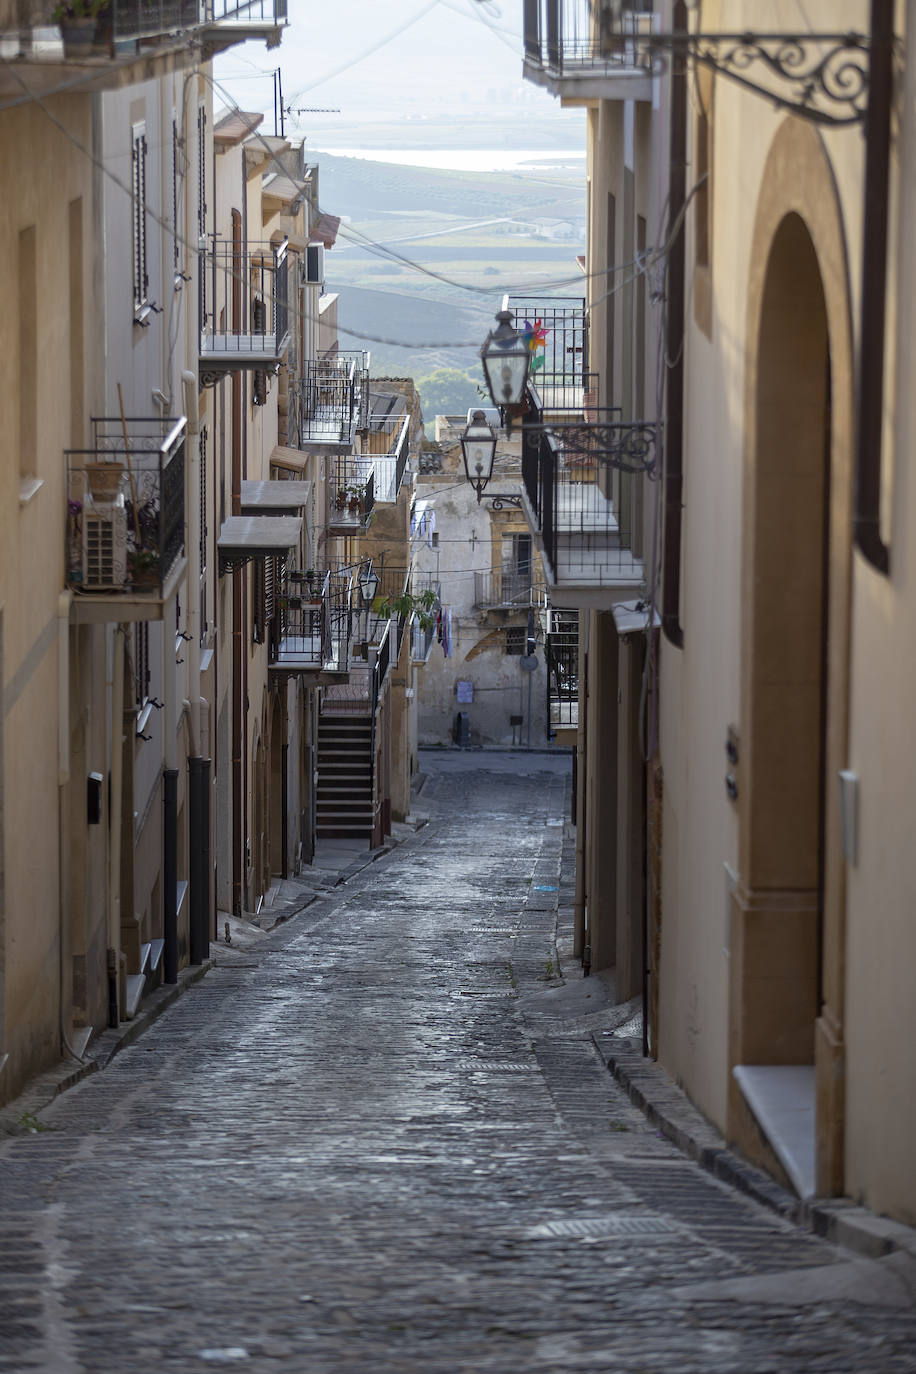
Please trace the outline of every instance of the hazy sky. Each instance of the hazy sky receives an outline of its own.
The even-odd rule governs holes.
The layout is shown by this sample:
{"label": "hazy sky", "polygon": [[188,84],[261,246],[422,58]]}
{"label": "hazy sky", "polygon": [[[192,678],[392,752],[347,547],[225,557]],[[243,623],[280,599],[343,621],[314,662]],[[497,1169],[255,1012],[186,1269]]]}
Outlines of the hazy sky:
{"label": "hazy sky", "polygon": [[[423,126],[443,124],[453,144],[463,125],[475,136],[467,146],[476,146],[492,126],[489,141],[523,147],[527,122],[550,123],[569,129],[568,147],[582,143],[582,114],[559,111],[559,102],[522,80],[521,0],[334,0],[288,0],[289,25],[278,50],[251,41],[217,61],[216,75],[240,105],[273,113],[273,95],[269,72],[280,65],[285,103],[294,107],[339,107],[340,115],[303,113],[294,118],[286,133],[306,134],[308,143],[320,148],[323,133],[346,121],[358,122],[370,133],[373,123],[408,123],[425,141],[436,134]],[[503,116],[489,127],[488,112]]]}

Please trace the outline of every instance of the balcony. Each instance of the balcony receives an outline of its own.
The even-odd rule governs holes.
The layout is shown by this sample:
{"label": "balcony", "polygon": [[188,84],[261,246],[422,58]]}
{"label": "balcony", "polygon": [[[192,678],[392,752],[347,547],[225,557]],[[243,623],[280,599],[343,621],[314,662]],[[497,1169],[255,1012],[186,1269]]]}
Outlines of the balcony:
{"label": "balcony", "polygon": [[271,674],[309,676],[313,685],[345,680],[350,664],[350,645],[353,621],[351,606],[351,579],[347,574],[327,572],[320,576],[292,569],[285,573],[268,620],[268,663]]}
{"label": "balcony", "polygon": [[358,535],[367,528],[375,503],[375,477],[373,467],[374,459],[337,457],[329,461],[327,480],[327,526],[329,534],[346,536]]}
{"label": "balcony", "polygon": [[524,78],[545,88],[568,103],[591,102],[599,99],[651,101],[653,88],[652,57],[638,37],[654,32],[653,0],[622,0],[622,5],[612,5],[609,0],[524,0]]}
{"label": "balcony", "polygon": [[324,359],[307,360],[303,373],[290,392],[288,429],[291,446],[314,453],[345,455],[352,453],[362,403],[362,375],[356,355],[343,354]]}
{"label": "balcony", "polygon": [[527,518],[543,552],[552,605],[602,605],[632,597],[644,582],[643,549],[646,498],[645,479],[655,468],[657,425],[646,422],[622,422],[618,408],[545,409],[536,389],[529,385],[528,407],[523,424],[523,501]]}
{"label": "balcony", "polygon": [[407,466],[410,448],[410,417],[403,412],[392,414],[370,413],[363,437],[363,454],[377,455],[374,460],[375,480],[375,499],[379,502],[392,504],[396,502]]}
{"label": "balcony", "polygon": [[577,729],[579,714],[578,612],[551,608],[547,613],[547,631],[545,639],[545,655],[547,671],[547,713],[549,736],[555,738],[560,731]]}
{"label": "balcony", "polygon": [[595,399],[598,391],[598,375],[588,371],[589,339],[586,300],[582,297],[551,297],[533,298],[508,296],[507,304],[513,316],[513,325],[519,332],[530,326],[539,326],[543,332],[543,340],[533,358],[533,379],[545,408],[557,407],[566,410],[582,407]]}
{"label": "balcony", "polygon": [[534,577],[533,569],[512,568],[493,573],[475,572],[475,607],[482,610],[517,609],[541,604],[544,598],[544,589]]}
{"label": "balcony", "polygon": [[82,90],[104,89],[131,79],[130,58],[144,61],[144,77],[160,74],[148,66],[161,56],[172,66],[194,64],[250,37],[263,37],[273,46],[287,20],[285,0],[249,0],[248,4],[231,0],[110,0],[94,19],[58,21],[53,17],[58,0],[0,0],[0,94],[22,94],[22,87],[8,63],[29,63],[28,89],[39,95],[79,71]]}
{"label": "balcony", "polygon": [[427,663],[437,636],[437,613],[441,600],[441,584],[430,574],[416,574],[414,581],[414,594],[419,595],[426,591],[431,591],[436,600],[425,618],[428,622],[423,624],[419,616],[414,616],[411,622],[411,637],[410,656],[412,665],[421,665]]}
{"label": "balcony", "polygon": [[200,358],[201,385],[212,385],[231,372],[249,369],[261,372],[276,372],[289,344],[289,280],[290,260],[285,239],[281,244],[220,241],[215,236],[212,245],[199,258]]}
{"label": "balcony", "polygon": [[93,418],[93,444],[89,450],[67,451],[68,503],[66,546],[67,584],[74,593],[74,617],[79,623],[162,619],[163,609],[184,571],[186,418],[121,419]]}

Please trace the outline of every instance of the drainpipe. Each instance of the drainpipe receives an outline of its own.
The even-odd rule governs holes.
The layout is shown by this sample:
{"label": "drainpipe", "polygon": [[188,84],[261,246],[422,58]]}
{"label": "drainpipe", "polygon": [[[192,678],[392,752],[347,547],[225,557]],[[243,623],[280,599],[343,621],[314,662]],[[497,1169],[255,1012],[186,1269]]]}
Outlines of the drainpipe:
{"label": "drainpipe", "polygon": [[69,762],[70,741],[69,684],[69,622],[72,593],[68,591],[60,594],[58,601],[58,825],[59,928],[59,1029],[62,1048],[72,1058],[80,1062],[86,1062],[74,1049],[69,1038],[69,1024],[72,1020],[72,972],[69,967],[72,956],[69,815],[69,790],[71,781]]}
{"label": "drainpipe", "polygon": [[127,627],[121,624],[116,627],[110,652],[111,676],[109,687],[111,706],[110,731],[110,798],[108,812],[108,887],[109,893],[108,934],[109,1027],[117,1028],[120,1018],[119,996],[120,926],[120,890],[123,758],[123,702],[125,639]]}
{"label": "drainpipe", "polygon": [[[243,788],[244,723],[243,712],[244,672],[243,617],[244,568],[236,568],[232,573],[232,813],[232,903],[234,916],[240,917],[242,912],[245,800]],[[241,450],[240,424],[242,412],[240,378],[236,372],[231,380],[232,431],[231,452],[231,514],[240,514]]]}
{"label": "drainpipe", "polygon": [[857,546],[870,565],[886,576],[889,570],[889,551],[880,534],[885,337],[889,168],[891,108],[893,89],[893,0],[871,0],[870,82],[865,135],[866,139],[861,338],[859,351],[858,428],[855,487],[854,538]]}
{"label": "drainpipe", "polygon": [[189,672],[189,714],[193,752],[197,754],[197,742],[200,738],[200,648],[201,628],[200,605],[200,564],[199,533],[201,525],[200,498],[200,468],[198,382],[196,374],[190,371],[183,371],[184,407],[187,418],[187,451],[188,491],[185,546],[187,551],[188,577],[189,584],[186,620],[189,638],[185,649]]}
{"label": "drainpipe", "polygon": [[[671,56],[669,178],[669,226],[678,226],[674,241],[668,245],[667,296],[667,400],[665,421],[664,522],[662,584],[662,627],[666,637],[675,648],[683,648],[684,635],[680,620],[680,569],[683,490],[683,410],[685,310],[685,233],[683,219],[686,191],[687,129],[687,66],[685,51],[676,44]],[[672,28],[675,35],[688,32],[685,0],[675,0]]]}
{"label": "drainpipe", "polygon": [[206,959],[209,948],[210,817],[209,810],[210,788],[210,759],[193,757],[188,760],[189,776],[189,963],[199,965]]}

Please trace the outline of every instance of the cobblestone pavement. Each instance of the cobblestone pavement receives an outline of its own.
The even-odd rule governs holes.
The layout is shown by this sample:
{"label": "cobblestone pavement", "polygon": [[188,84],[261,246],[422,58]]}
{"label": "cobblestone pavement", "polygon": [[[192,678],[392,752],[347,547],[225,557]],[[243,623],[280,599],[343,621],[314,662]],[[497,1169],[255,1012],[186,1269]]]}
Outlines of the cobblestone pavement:
{"label": "cobblestone pavement", "polygon": [[198,1371],[219,1367],[312,1374],[459,1374],[463,1371],[667,1371],[742,1374],[802,1371],[916,1371],[916,1317],[903,1256],[866,1262],[803,1233],[700,1171],[648,1126],[602,1065],[588,1034],[522,1011],[552,991],[558,875],[567,782],[564,761],[542,756],[450,755],[428,756],[422,802],[433,818],[414,838],[242,955],[234,950],[103,1072],[87,1079],[42,1111],[39,1130],[1,1142],[0,1369],[7,1371]]}

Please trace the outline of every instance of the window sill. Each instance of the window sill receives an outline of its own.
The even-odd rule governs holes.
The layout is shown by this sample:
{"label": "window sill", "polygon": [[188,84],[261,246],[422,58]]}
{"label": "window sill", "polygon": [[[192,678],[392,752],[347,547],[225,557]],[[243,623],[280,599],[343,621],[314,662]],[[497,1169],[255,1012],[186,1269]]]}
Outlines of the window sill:
{"label": "window sill", "polygon": [[19,493],[19,502],[21,508],[30,503],[34,497],[44,484],[43,479],[30,478],[20,480]]}

